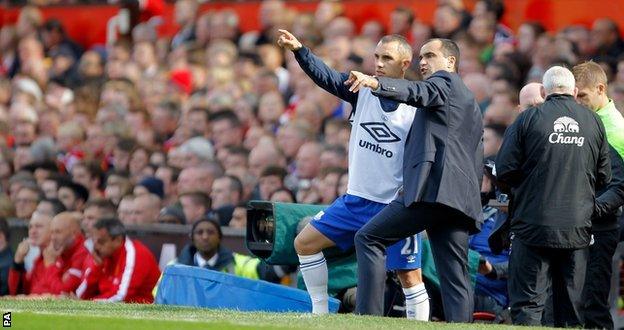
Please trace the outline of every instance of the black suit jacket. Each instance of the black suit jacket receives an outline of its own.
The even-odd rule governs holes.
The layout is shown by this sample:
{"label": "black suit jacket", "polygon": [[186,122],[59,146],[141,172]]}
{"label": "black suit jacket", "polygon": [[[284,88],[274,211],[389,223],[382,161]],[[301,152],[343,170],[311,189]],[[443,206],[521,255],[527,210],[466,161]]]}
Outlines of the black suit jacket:
{"label": "black suit jacket", "polygon": [[457,74],[439,70],[424,81],[412,81],[379,77],[379,87],[373,94],[396,100],[418,108],[406,142],[403,169],[403,200],[407,207],[419,202],[440,203],[458,211],[468,220],[472,231],[479,230],[482,222],[480,196],[480,186],[483,170],[483,147],[482,142],[483,132],[482,115],[474,97]]}

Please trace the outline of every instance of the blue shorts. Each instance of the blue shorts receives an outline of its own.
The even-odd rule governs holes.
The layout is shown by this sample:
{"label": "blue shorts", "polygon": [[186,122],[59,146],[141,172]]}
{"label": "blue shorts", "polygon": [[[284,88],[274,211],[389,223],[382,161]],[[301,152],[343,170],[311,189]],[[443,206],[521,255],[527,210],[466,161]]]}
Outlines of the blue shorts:
{"label": "blue shorts", "polygon": [[[332,241],[342,250],[346,250],[354,246],[354,234],[387,205],[375,202],[359,197],[353,195],[345,194],[334,201],[334,203],[324,210],[315,215],[310,224]],[[388,270],[409,269],[417,269],[421,267],[420,243],[421,245],[420,233],[388,247],[387,252],[386,266]]]}

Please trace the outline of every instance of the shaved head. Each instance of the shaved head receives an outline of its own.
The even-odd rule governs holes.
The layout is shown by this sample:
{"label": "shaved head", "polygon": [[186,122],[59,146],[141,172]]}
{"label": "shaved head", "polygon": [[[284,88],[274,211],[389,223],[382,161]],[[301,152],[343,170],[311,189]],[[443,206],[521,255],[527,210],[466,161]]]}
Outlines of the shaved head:
{"label": "shaved head", "polygon": [[544,99],[541,92],[542,84],[533,82],[526,85],[520,90],[519,95],[519,112],[523,111],[530,107],[536,106],[544,102]]}
{"label": "shaved head", "polygon": [[73,244],[75,236],[80,233],[80,226],[81,216],[79,212],[62,212],[53,218],[50,225],[51,237],[52,244],[58,249],[62,248],[65,249],[69,248]]}

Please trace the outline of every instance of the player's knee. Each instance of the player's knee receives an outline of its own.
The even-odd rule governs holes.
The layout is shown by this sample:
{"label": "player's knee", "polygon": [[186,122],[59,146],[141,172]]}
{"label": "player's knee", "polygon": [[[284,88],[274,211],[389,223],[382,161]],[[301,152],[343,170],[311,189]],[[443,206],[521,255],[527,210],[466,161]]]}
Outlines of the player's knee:
{"label": "player's knee", "polygon": [[313,242],[303,235],[300,234],[295,237],[294,244],[295,251],[296,251],[298,255],[309,255],[314,254],[319,252],[320,250],[315,248]]}
{"label": "player's knee", "polygon": [[422,274],[421,270],[419,269],[415,269],[413,270],[399,270],[398,269],[397,274],[401,283],[402,287],[407,288],[409,288],[420,284],[423,283]]}

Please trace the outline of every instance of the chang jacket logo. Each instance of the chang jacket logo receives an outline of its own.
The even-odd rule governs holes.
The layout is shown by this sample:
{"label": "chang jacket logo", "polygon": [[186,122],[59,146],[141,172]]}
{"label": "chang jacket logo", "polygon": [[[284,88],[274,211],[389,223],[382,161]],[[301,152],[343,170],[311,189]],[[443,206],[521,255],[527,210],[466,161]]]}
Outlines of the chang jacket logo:
{"label": "chang jacket logo", "polygon": [[380,146],[379,143],[392,143],[402,141],[396,134],[394,134],[386,124],[382,122],[367,122],[365,123],[360,123],[360,126],[378,143],[374,143],[360,139],[358,143],[360,147],[367,149],[384,156],[388,158],[393,158],[393,152]]}
{"label": "chang jacket logo", "polygon": [[580,136],[572,136],[569,134],[563,134],[566,133],[579,133],[580,130],[578,122],[572,118],[564,116],[555,120],[553,124],[553,130],[554,132],[550,134],[548,139],[550,143],[555,144],[569,144],[576,145],[580,147],[584,145],[584,137]]}

